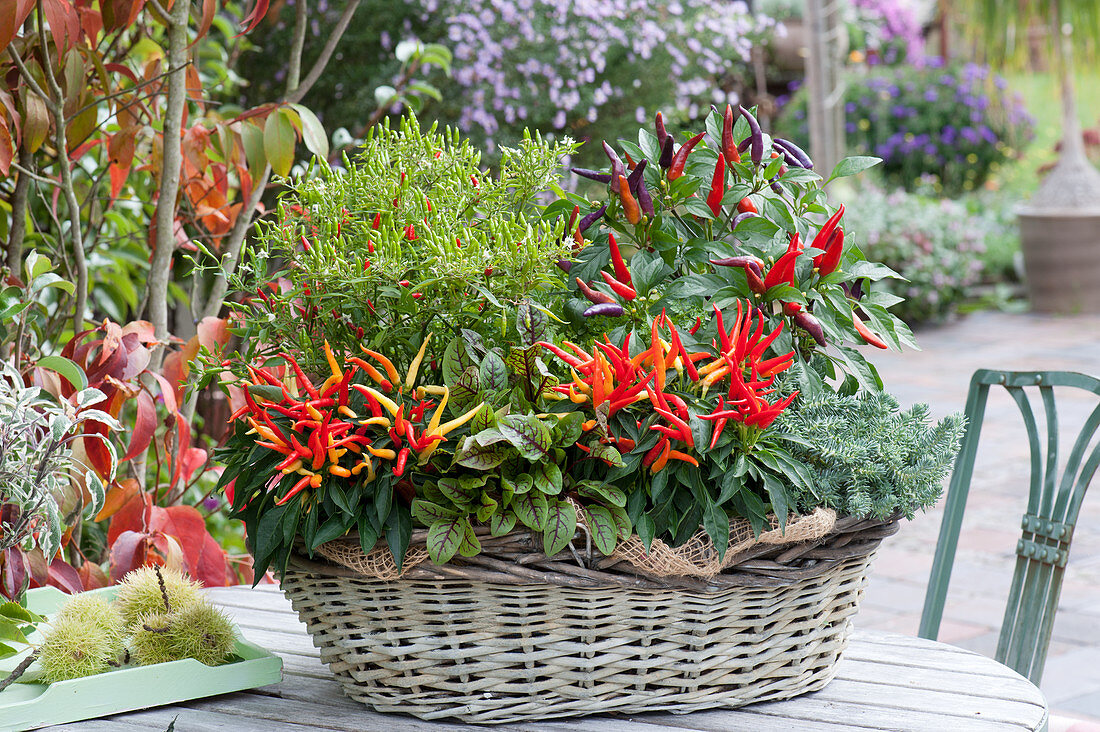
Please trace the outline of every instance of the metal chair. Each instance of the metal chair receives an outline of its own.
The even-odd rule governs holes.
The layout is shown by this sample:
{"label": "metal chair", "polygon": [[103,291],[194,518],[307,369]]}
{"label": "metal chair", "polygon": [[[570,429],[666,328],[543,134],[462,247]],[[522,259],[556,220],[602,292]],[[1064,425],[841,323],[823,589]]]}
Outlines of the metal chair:
{"label": "metal chair", "polygon": [[[1084,494],[1100,462],[1100,444],[1085,455],[1100,423],[1100,404],[1090,413],[1075,441],[1059,481],[1058,476],[1059,426],[1054,387],[1081,388],[1100,397],[1100,379],[1072,372],[1010,372],[979,369],[972,378],[965,409],[968,425],[950,483],[918,635],[935,641],[938,634],[971,478],[990,386],[1003,385],[1020,408],[1028,434],[1031,458],[1030,494],[1022,522],[1022,535],[1016,546],[1017,560],[995,658],[1038,685],[1043,671],[1074,527]],[[1041,397],[1046,423],[1046,440],[1043,446],[1028,391],[1037,390]]]}

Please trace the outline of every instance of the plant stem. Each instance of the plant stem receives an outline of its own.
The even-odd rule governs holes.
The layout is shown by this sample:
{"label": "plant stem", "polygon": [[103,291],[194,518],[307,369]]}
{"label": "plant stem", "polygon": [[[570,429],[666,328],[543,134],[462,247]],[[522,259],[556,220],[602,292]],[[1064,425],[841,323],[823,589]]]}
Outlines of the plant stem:
{"label": "plant stem", "polygon": [[[23,256],[23,249],[26,230],[26,216],[30,187],[32,176],[21,172],[16,181],[11,201],[11,227],[7,245],[6,258],[7,267],[11,273],[19,273]],[[21,145],[19,155],[19,163],[22,168],[29,171],[33,169],[34,161],[33,155]]]}
{"label": "plant stem", "polygon": [[291,54],[287,78],[287,85],[288,93],[292,93],[297,90],[300,82],[302,56],[307,27],[308,4],[306,0],[295,0],[296,8],[296,17],[291,46]]}
{"label": "plant stem", "polygon": [[318,58],[301,84],[296,86],[292,92],[288,93],[286,101],[292,103],[298,103],[304,97],[320,77],[332,56],[339,41],[345,32],[361,0],[349,0],[340,18],[339,18]]}
{"label": "plant stem", "polygon": [[2,691],[8,686],[18,680],[36,659],[38,654],[37,649],[24,658],[20,663],[9,675],[0,682],[0,691]]}
{"label": "plant stem", "polygon": [[[155,212],[155,249],[150,267],[146,291],[148,312],[158,341],[166,342],[169,335],[167,292],[175,243],[174,228],[182,162],[181,145],[181,131],[186,94],[187,28],[191,0],[177,0],[168,16],[167,45],[168,86],[163,131],[163,149],[159,192]],[[158,367],[163,357],[163,345],[156,350],[153,368]]]}

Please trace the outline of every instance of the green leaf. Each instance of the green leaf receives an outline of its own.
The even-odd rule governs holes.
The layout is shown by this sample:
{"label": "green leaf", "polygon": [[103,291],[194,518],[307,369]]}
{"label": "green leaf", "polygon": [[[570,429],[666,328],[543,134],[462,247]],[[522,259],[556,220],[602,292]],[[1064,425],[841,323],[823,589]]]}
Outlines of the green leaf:
{"label": "green leaf", "polygon": [[619,533],[619,527],[615,519],[607,508],[597,505],[585,506],[585,512],[589,530],[593,543],[605,556],[609,556],[613,553]]}
{"label": "green leaf", "polygon": [[535,486],[533,477],[527,473],[522,473],[515,477],[514,479],[508,476],[501,476],[502,484],[515,495],[522,495],[532,490]]}
{"label": "green leaf", "polygon": [[539,491],[531,491],[525,494],[516,497],[512,505],[518,519],[525,525],[535,531],[541,531],[545,528],[548,506],[546,496]]}
{"label": "green leaf", "polygon": [[19,652],[14,648],[5,644],[0,643],[0,660],[8,658],[14,655]]}
{"label": "green leaf", "polygon": [[469,356],[466,345],[462,338],[454,338],[448,344],[445,350],[442,363],[444,382],[447,386],[453,389],[455,384],[467,369],[477,365]]}
{"label": "green leaf", "polygon": [[438,488],[444,496],[451,501],[458,507],[466,509],[470,508],[477,496],[477,490],[470,484],[458,478],[452,477],[446,477],[439,480],[437,484]]}
{"label": "green leaf", "polygon": [[11,641],[28,645],[29,641],[21,631],[18,624],[5,618],[0,618],[0,640]]}
{"label": "green leaf", "polygon": [[391,513],[386,522],[385,533],[388,545],[396,561],[399,572],[403,565],[403,561],[410,541],[412,527],[411,514],[408,508],[399,504]]}
{"label": "green leaf", "polygon": [[476,556],[481,550],[481,546],[474,529],[467,521],[461,543],[458,548],[458,552],[461,556],[468,557]]}
{"label": "green leaf", "polygon": [[500,422],[499,428],[501,432],[511,444],[517,448],[521,455],[529,460],[535,461],[543,459],[549,451],[551,443],[551,437],[550,430],[536,416],[529,414],[512,414],[504,417]]}
{"label": "green leaf", "polygon": [[263,134],[263,149],[267,159],[273,170],[277,175],[284,177],[288,175],[293,164],[296,135],[290,119],[289,112],[284,109],[277,109],[269,114],[265,122]]}
{"label": "green leaf", "polygon": [[479,445],[473,437],[467,437],[455,455],[454,464],[478,470],[489,470],[501,464],[506,458],[510,449],[509,445],[505,443],[497,443],[485,446]]}
{"label": "green leaf", "polygon": [[433,524],[455,518],[459,516],[459,512],[453,509],[444,507],[429,501],[417,498],[412,502],[411,511],[412,518],[427,526],[432,526]]}
{"label": "green leaf", "polygon": [[767,494],[772,505],[772,512],[778,517],[780,524],[780,529],[785,528],[789,511],[789,502],[785,485],[771,474],[763,471],[762,476]]}
{"label": "green leaf", "polygon": [[326,160],[329,154],[329,145],[328,138],[322,125],[314,113],[306,107],[300,104],[292,103],[290,107],[297,112],[301,122],[302,138],[307,148],[319,158]]}
{"label": "green leaf", "polygon": [[728,546],[730,524],[728,515],[718,504],[708,501],[704,510],[702,519],[703,527],[718,551],[719,559],[723,558]]}
{"label": "green leaf", "polygon": [[[54,371],[67,380],[79,391],[88,387],[87,378],[83,370],[75,363],[69,359],[61,356],[45,356],[37,361],[36,366]],[[282,397],[281,391],[279,397]]]}
{"label": "green leaf", "polygon": [[517,329],[525,346],[532,346],[537,342],[544,339],[549,320],[543,312],[533,307],[529,299],[523,299],[517,309]]}
{"label": "green leaf", "polygon": [[514,512],[509,509],[500,513],[494,514],[490,519],[490,531],[493,536],[501,536],[511,532],[516,523],[517,518]]}
{"label": "green leaf", "polygon": [[619,507],[625,507],[627,503],[627,497],[624,491],[614,485],[594,480],[587,480],[581,482],[576,485],[579,494],[584,497],[596,499],[607,502]]}
{"label": "green leaf", "polygon": [[583,433],[582,426],[585,420],[584,414],[580,412],[570,412],[560,419],[553,429],[553,436],[555,444],[565,447],[572,446]]}
{"label": "green leaf", "polygon": [[29,611],[18,603],[10,601],[0,605],[0,615],[16,621],[27,622],[40,622],[42,617]]}
{"label": "green leaf", "polygon": [[480,495],[481,504],[477,509],[475,515],[478,521],[483,523],[489,520],[492,516],[496,515],[498,508],[498,502],[485,492]]}
{"label": "green leaf", "polygon": [[[543,533],[544,552],[549,556],[553,556],[564,549],[571,541],[576,531],[577,519],[576,512],[572,504],[564,501],[555,501],[553,505],[549,506]],[[541,495],[536,492],[530,495]]]}
{"label": "green leaf", "polygon": [[532,467],[531,476],[535,488],[545,494],[550,495],[559,495],[563,486],[563,478],[560,468],[554,463],[547,461],[542,461],[537,463]]}
{"label": "green leaf", "polygon": [[464,541],[467,529],[472,530],[468,518],[463,516],[435,523],[429,529],[426,543],[426,547],[430,557],[435,564],[440,565],[444,564],[456,554]]}
{"label": "green leaf", "polygon": [[881,158],[869,156],[851,156],[843,159],[837,163],[826,183],[838,178],[851,176],[876,165],[882,162]]}
{"label": "green leaf", "polygon": [[484,396],[481,390],[481,384],[478,367],[470,365],[450,386],[450,404],[457,414],[464,413],[484,400]]}
{"label": "green leaf", "polygon": [[619,539],[625,540],[629,538],[633,532],[633,525],[629,517],[627,510],[618,506],[605,506],[615,522],[618,530]]}
{"label": "green leaf", "polygon": [[[265,512],[256,525],[256,531],[252,534],[251,538],[254,543],[257,562],[261,564],[266,564],[281,543],[282,535],[279,525],[290,503],[282,506],[274,507]],[[293,503],[299,503],[298,499],[293,499]]]}

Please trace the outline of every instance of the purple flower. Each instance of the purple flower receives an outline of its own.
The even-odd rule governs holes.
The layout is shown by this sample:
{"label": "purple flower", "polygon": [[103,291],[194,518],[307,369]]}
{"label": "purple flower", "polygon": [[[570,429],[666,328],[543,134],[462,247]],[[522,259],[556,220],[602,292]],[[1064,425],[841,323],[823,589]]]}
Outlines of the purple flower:
{"label": "purple flower", "polygon": [[209,496],[202,500],[202,507],[209,511],[213,511],[219,508],[221,505],[220,499],[214,496]]}

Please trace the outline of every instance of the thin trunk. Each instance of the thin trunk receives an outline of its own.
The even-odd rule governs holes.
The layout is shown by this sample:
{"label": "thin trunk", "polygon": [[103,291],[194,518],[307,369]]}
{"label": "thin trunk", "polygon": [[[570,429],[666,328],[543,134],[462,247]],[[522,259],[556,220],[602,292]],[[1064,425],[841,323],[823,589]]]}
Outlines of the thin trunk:
{"label": "thin trunk", "polygon": [[[26,229],[26,213],[32,179],[30,175],[21,172],[17,178],[11,201],[11,225],[6,253],[6,261],[8,269],[14,273],[18,273],[21,267]],[[21,146],[19,153],[19,165],[29,171],[34,171],[34,155]]]}
{"label": "thin trunk", "polygon": [[[159,340],[165,343],[169,337],[167,292],[175,243],[174,225],[176,216],[182,159],[181,150],[181,130],[186,99],[187,27],[191,0],[176,0],[168,18],[168,84],[165,114],[163,125],[163,147],[160,186],[155,213],[156,236],[154,253],[147,282],[146,297],[149,316]],[[163,348],[159,348],[155,358],[155,369],[163,357]]]}
{"label": "thin trunk", "polygon": [[1086,154],[1083,142],[1083,135],[1078,116],[1075,87],[1073,76],[1073,52],[1071,28],[1065,26],[1061,13],[1061,2],[1053,2],[1054,22],[1052,29],[1058,36],[1054,44],[1061,88],[1064,138],[1062,152],[1062,156],[1068,159],[1086,159]]}
{"label": "thin trunk", "polygon": [[300,85],[302,57],[307,27],[308,5],[307,0],[295,0],[296,6],[296,19],[292,43],[290,62],[287,78],[287,88],[288,94],[294,92]]}
{"label": "thin trunk", "polygon": [[[49,94],[46,103],[52,115],[55,127],[54,141],[57,151],[61,173],[61,188],[69,215],[70,236],[76,277],[73,320],[74,334],[83,331],[88,289],[88,276],[80,217],[80,207],[75,191],[72,175],[72,166],[68,156],[68,145],[64,107],[64,95],[54,72],[48,45],[44,42],[40,49],[42,54],[40,61],[44,70]],[[39,0],[37,4],[37,17],[39,37],[46,39],[43,24],[43,2]]]}

